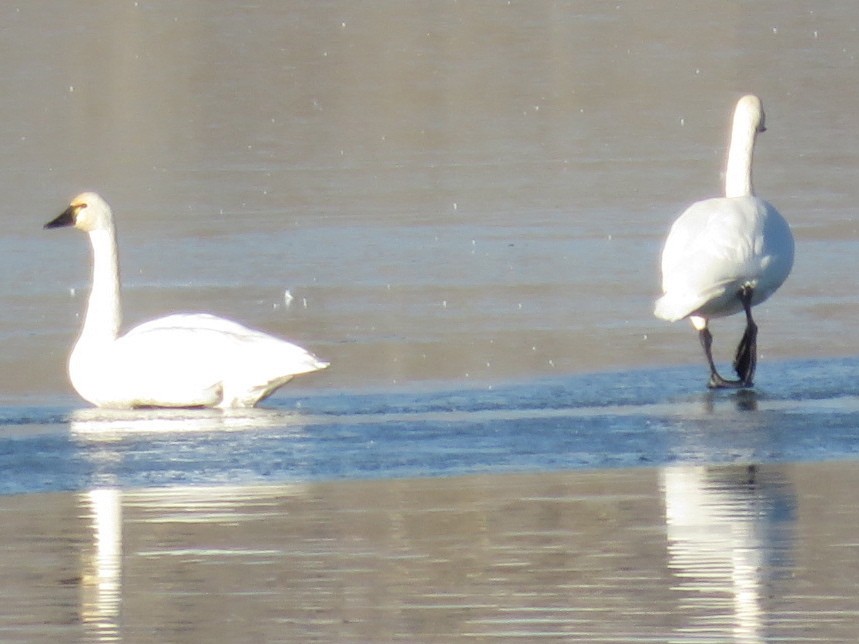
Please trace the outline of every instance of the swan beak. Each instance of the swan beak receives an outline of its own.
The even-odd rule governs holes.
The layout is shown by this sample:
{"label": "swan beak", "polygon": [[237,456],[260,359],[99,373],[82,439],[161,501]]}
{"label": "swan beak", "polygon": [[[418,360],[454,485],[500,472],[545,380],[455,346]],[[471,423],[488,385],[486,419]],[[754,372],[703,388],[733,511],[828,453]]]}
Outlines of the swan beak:
{"label": "swan beak", "polygon": [[44,229],[49,229],[75,225],[76,212],[78,211],[78,207],[71,206],[64,211],[64,212],[54,219],[44,225]]}

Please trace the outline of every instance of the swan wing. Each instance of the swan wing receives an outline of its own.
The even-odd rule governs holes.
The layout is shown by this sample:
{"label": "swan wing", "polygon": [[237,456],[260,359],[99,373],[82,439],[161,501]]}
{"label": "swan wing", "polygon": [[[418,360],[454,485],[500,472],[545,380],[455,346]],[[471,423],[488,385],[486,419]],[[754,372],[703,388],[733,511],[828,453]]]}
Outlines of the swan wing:
{"label": "swan wing", "polygon": [[296,345],[225,319],[206,314],[178,314],[150,321],[136,327],[113,343],[105,372],[114,374],[116,387],[128,392],[127,397],[134,400],[126,406],[252,406],[296,375],[324,368],[328,365],[309,352]]}
{"label": "swan wing", "polygon": [[142,323],[126,333],[124,337],[156,331],[160,331],[172,329],[188,329],[209,330],[226,334],[243,335],[267,335],[248,328],[236,322],[210,314],[196,313],[192,314],[173,314]]}
{"label": "swan wing", "polygon": [[105,389],[121,392],[120,398],[124,398],[129,407],[152,406],[185,407],[218,405],[222,398],[222,372],[217,367],[217,356],[203,344],[195,340],[195,333],[189,328],[165,327],[127,335],[116,340],[101,363]]}
{"label": "swan wing", "polygon": [[208,314],[175,314],[141,324],[124,335],[118,342],[153,347],[163,343],[171,353],[188,358],[196,358],[202,363],[210,364],[218,360],[234,368],[244,363],[259,365],[268,365],[283,374],[296,375],[324,368],[329,365],[301,347],[263,332],[248,328],[236,322]]}

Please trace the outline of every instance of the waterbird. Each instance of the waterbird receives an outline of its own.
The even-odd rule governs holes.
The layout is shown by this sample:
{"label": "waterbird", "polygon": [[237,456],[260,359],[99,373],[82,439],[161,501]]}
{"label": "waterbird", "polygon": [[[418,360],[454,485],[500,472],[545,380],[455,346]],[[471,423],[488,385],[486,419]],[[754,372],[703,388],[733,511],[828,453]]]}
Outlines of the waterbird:
{"label": "waterbird", "polygon": [[[741,97],[735,107],[725,178],[725,197],[705,199],[692,204],[673,223],[663,249],[661,262],[663,295],[657,300],[654,313],[657,317],[670,321],[688,318],[698,333],[710,370],[709,388],[752,387],[757,361],[757,326],[752,317],[752,307],[766,300],[784,283],[792,268],[794,257],[794,239],[787,221],[770,203],[755,196],[752,183],[752,160],[757,135],[765,131],[765,115],[761,101],[755,94]],[[729,381],[718,374],[712,355],[712,335],[709,329],[709,320],[742,312],[746,315],[746,328],[736,351],[733,366],[739,379]]]}
{"label": "waterbird", "polygon": [[98,193],[86,192],[74,198],[66,210],[45,225],[46,230],[70,225],[88,234],[92,248],[92,284],[83,326],[68,360],[68,375],[73,386],[80,396],[97,407],[110,408],[173,407],[211,407],[224,408],[253,407],[295,376],[325,368],[329,365],[299,346],[229,320],[207,314],[175,314],[145,322],[120,336],[121,321],[120,278],[115,227],[111,207]]}

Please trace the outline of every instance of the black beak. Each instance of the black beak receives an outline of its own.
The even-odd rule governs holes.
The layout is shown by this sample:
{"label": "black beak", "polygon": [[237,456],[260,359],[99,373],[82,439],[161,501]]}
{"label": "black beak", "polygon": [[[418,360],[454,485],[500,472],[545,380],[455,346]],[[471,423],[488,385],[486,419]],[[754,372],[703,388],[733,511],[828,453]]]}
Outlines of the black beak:
{"label": "black beak", "polygon": [[64,212],[54,219],[44,225],[44,229],[48,229],[74,225],[75,221],[75,216],[77,212],[78,208],[70,205]]}

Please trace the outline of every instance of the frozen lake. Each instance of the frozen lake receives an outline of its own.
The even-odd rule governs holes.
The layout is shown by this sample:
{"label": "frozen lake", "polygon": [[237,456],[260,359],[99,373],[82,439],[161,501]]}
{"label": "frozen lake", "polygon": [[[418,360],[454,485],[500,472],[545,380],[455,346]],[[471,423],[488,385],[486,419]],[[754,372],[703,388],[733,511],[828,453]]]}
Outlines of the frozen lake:
{"label": "frozen lake", "polygon": [[[0,634],[3,641],[447,641],[481,639],[684,642],[855,641],[859,626],[856,486],[859,348],[854,329],[859,309],[857,195],[857,8],[851,3],[501,2],[143,2],[2,5],[0,136],[0,271],[0,563],[4,571]],[[117,217],[127,325],[177,310],[214,312],[294,340],[332,363],[331,369],[296,380],[256,411],[111,413],[89,410],[69,388],[65,367],[89,287],[89,250],[81,234],[41,228],[83,189],[104,193]],[[754,391],[709,392],[698,340],[685,323],[670,325],[653,318],[661,243],[673,218],[692,201],[720,193],[729,118],[737,97],[751,91],[763,97],[768,129],[755,150],[755,188],[783,212],[797,237],[797,262],[785,287],[756,311],[761,355]],[[742,330],[739,318],[714,324],[716,359],[725,365]]]}
{"label": "frozen lake", "polygon": [[187,485],[291,483],[339,479],[436,477],[468,474],[665,466],[676,464],[752,464],[851,459],[859,453],[859,395],[847,393],[859,376],[859,359],[772,362],[756,390],[710,392],[702,388],[700,367],[600,373],[486,387],[402,390],[395,392],[339,391],[335,393],[311,393],[299,398],[282,397],[264,409],[234,411],[204,410],[117,411],[52,407],[4,408],[0,417],[0,494],[88,489],[95,486],[129,487]]}

